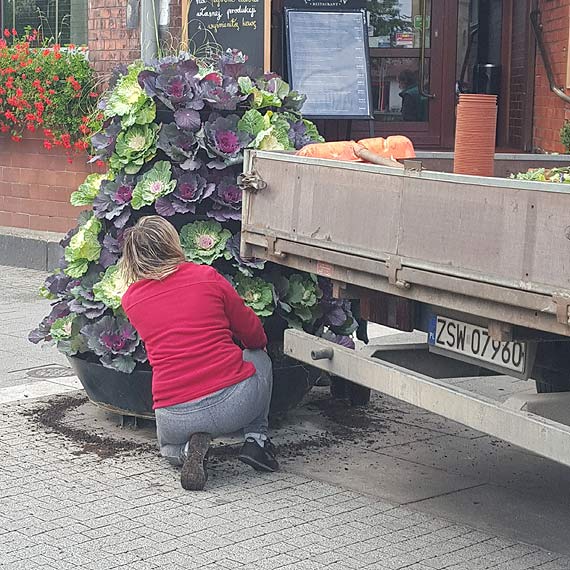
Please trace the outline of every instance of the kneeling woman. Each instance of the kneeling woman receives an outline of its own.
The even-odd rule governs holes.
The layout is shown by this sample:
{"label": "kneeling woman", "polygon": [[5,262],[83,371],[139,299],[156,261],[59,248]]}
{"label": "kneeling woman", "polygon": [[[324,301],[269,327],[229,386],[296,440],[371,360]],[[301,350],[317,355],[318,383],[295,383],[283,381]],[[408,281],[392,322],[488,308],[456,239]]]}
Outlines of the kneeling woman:
{"label": "kneeling woman", "polygon": [[[227,280],[211,267],[186,262],[176,230],[168,221],[158,216],[143,217],[126,235],[123,250],[122,268],[129,287],[122,302],[126,314],[144,342],[153,371],[152,389],[160,453],[175,465],[182,465],[181,484],[186,489],[202,489],[207,479],[206,457],[211,437],[243,430],[245,441],[238,458],[259,471],[275,471],[278,467],[273,446],[267,436],[269,407],[272,388],[272,368],[270,359],[265,351],[267,341],[260,319],[247,307]],[[244,347],[243,352],[234,339]]]}

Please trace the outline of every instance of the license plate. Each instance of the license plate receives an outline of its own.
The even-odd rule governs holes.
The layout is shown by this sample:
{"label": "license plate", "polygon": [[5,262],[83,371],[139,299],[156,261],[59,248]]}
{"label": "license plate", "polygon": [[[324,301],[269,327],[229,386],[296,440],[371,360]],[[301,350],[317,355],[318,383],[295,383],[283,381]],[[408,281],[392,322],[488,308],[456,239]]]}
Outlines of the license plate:
{"label": "license plate", "polygon": [[502,342],[491,339],[486,328],[473,325],[445,317],[437,316],[432,319],[428,336],[428,343],[439,350],[464,356],[476,361],[511,371],[522,374],[526,371],[527,349],[526,343],[514,341],[510,342]]}

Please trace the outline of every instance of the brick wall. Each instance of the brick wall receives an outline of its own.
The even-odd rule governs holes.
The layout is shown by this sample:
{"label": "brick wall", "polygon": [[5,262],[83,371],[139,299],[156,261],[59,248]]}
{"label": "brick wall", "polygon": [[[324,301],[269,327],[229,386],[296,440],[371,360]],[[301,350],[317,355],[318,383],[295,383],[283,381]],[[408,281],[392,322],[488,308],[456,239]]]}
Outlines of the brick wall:
{"label": "brick wall", "polygon": [[[102,81],[106,80],[115,67],[120,64],[127,64],[140,59],[140,38],[139,29],[127,30],[126,21],[127,4],[126,0],[90,0],[88,16],[88,36],[89,58]],[[169,31],[163,39],[164,47],[166,53],[180,50],[180,43],[182,24],[182,9],[181,0],[170,0],[170,24]]]}
{"label": "brick wall", "polygon": [[94,68],[104,81],[115,67],[122,63],[129,63],[140,58],[139,30],[126,30],[126,18],[127,4],[126,0],[90,0],[88,16],[88,36],[89,58]]}
{"label": "brick wall", "polygon": [[77,155],[70,165],[64,152],[57,149],[46,151],[43,147],[42,140],[27,138],[18,143],[2,136],[0,140],[0,226],[23,228],[64,233],[75,225],[80,209],[72,206],[69,202],[70,195],[92,170],[92,166],[86,164],[83,158]]}
{"label": "brick wall", "polygon": [[[565,119],[570,119],[570,105],[566,105],[560,98],[550,91],[549,84],[540,55],[537,50],[536,65],[534,115],[534,147],[551,152],[564,152],[564,148],[560,142],[559,132]],[[565,85],[570,19],[570,0],[540,0],[539,5],[545,41],[552,65],[556,82],[560,85]]]}
{"label": "brick wall", "polygon": [[521,149],[525,146],[524,131],[525,112],[527,92],[527,82],[529,78],[528,68],[529,46],[529,36],[528,32],[529,22],[529,9],[525,1],[514,5],[513,10],[510,81],[509,98],[509,119],[508,130],[509,138],[508,143],[510,147]]}

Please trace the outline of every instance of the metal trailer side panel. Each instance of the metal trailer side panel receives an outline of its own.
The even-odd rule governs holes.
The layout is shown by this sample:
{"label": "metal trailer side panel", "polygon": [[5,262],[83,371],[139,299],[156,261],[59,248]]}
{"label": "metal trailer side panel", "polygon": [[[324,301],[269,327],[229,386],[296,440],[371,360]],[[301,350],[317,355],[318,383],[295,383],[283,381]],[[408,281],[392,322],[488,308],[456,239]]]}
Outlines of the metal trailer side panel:
{"label": "metal trailer side panel", "polygon": [[570,272],[566,271],[570,261],[570,194],[539,190],[517,181],[448,175],[432,176],[428,173],[418,176],[380,167],[354,168],[354,165],[331,161],[297,162],[277,154],[273,157],[254,155],[252,166],[269,186],[249,202],[245,230],[260,230],[274,232],[295,241],[318,242],[324,247],[381,260],[392,254],[401,257],[413,266],[416,261],[432,266],[433,271],[461,276],[469,275],[485,282],[499,283],[523,290],[541,290],[570,291]]}

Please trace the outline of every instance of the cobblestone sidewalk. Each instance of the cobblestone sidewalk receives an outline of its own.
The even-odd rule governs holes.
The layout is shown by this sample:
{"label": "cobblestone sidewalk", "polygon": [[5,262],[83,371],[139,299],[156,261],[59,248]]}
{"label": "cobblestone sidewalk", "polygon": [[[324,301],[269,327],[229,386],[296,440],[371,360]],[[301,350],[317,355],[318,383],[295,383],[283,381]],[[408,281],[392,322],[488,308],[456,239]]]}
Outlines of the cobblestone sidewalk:
{"label": "cobblestone sidewalk", "polygon": [[267,475],[256,474],[233,460],[212,467],[205,492],[187,493],[179,487],[178,474],[152,452],[102,459],[95,455],[80,453],[80,448],[59,435],[47,433],[21,414],[27,409],[19,404],[0,405],[0,567],[10,569],[111,570],[117,568],[185,570],[191,569],[304,570],[321,569],[436,570],[446,568],[457,570],[570,570],[570,559],[534,547],[492,536],[464,526],[413,511],[331,485],[284,472]]}

